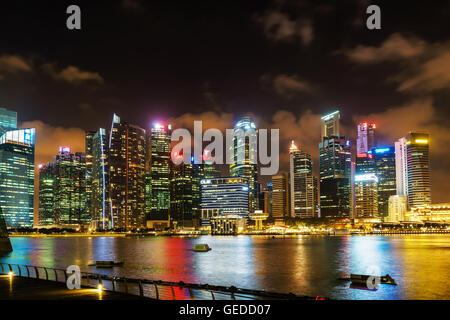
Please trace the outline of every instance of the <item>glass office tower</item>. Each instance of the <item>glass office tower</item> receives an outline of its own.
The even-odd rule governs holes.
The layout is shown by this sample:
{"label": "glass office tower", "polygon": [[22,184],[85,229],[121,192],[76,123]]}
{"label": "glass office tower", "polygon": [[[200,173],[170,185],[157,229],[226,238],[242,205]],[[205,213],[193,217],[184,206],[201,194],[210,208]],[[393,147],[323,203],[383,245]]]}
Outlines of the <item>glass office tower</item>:
{"label": "glass office tower", "polygon": [[145,167],[146,157],[146,131],[138,126],[123,121],[116,115],[114,115],[110,134],[109,145],[109,170],[110,196],[114,221],[114,227],[119,229],[130,230],[142,228],[145,226],[145,187],[146,171]]}
{"label": "glass office tower", "polygon": [[150,179],[151,187],[151,193],[150,212],[148,219],[153,220],[169,220],[170,196],[169,183],[170,177],[170,165],[171,135],[171,125],[165,125],[157,123],[151,128],[150,137],[150,168],[151,175]]}
{"label": "glass office tower", "polygon": [[[258,174],[258,168],[256,163],[257,141],[256,135],[257,131],[254,121],[250,117],[245,117],[236,123],[234,130],[232,152],[234,163],[230,165],[230,176],[235,177],[243,177],[249,180],[249,208],[250,212],[254,212],[254,210],[258,208],[258,196],[257,192]],[[244,135],[240,139],[238,134],[240,130]]]}
{"label": "glass office tower", "polygon": [[2,208],[5,220],[8,227],[33,227],[33,221],[34,174],[35,156],[35,128],[29,128],[27,129],[19,129],[4,132],[0,138],[0,207]]}
{"label": "glass office tower", "polygon": [[86,211],[86,179],[86,159],[84,153],[71,153],[70,147],[60,147],[58,156],[55,156],[54,162],[48,164],[40,168],[39,207],[39,225],[58,225],[60,226],[78,224],[83,225],[90,223],[90,217]]}

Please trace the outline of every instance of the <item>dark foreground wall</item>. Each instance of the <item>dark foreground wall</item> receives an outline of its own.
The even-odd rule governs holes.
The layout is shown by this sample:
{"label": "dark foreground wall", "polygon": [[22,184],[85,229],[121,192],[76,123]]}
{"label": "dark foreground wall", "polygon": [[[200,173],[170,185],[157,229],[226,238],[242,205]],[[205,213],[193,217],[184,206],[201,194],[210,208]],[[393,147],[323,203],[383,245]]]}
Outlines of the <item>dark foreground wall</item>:
{"label": "dark foreground wall", "polygon": [[8,253],[12,251],[12,247],[9,238],[0,238],[0,254]]}

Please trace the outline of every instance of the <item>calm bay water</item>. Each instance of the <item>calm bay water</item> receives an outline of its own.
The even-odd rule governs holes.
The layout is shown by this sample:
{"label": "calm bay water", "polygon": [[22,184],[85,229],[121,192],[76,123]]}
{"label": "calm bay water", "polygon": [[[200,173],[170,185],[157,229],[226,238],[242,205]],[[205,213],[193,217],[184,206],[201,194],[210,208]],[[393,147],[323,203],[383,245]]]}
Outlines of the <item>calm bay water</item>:
{"label": "calm bay water", "polygon": [[[82,271],[86,271],[138,278],[222,285],[279,292],[291,292],[301,295],[324,296],[336,299],[450,299],[450,235],[400,235],[396,236],[302,236],[273,238],[264,236],[208,237],[165,237],[131,238],[97,237],[87,238],[74,237],[62,238],[34,238],[24,237],[10,238],[15,252],[0,258],[1,262],[63,268],[73,264],[79,265]],[[381,285],[376,292],[349,288],[349,283],[337,279],[353,273],[366,274],[377,267],[383,275],[388,273],[397,281],[398,286]],[[124,266],[112,269],[98,269],[87,264],[94,260],[107,260],[124,261]],[[190,251],[196,243],[208,243],[213,250],[206,253],[198,253]]]}

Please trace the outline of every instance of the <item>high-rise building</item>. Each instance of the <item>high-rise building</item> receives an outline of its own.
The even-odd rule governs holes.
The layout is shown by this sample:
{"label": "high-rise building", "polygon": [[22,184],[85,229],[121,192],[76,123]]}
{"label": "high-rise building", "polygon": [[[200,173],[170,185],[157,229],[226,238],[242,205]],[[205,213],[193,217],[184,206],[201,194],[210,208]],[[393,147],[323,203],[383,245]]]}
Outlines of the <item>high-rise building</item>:
{"label": "high-rise building", "polygon": [[313,176],[312,169],[312,163],[311,156],[307,153],[299,149],[295,145],[293,140],[289,150],[290,154],[290,217],[309,218],[313,218],[318,216],[318,193],[317,178]]}
{"label": "high-rise building", "polygon": [[406,143],[406,138],[401,138],[395,142],[395,156],[396,178],[396,187],[398,195],[408,195],[407,166]]}
{"label": "high-rise building", "polygon": [[358,154],[356,155],[355,170],[355,175],[366,174],[375,174],[376,172],[376,168],[373,155],[371,151],[370,153],[364,153]]}
{"label": "high-rise building", "polygon": [[105,230],[114,228],[114,221],[112,213],[111,202],[109,194],[110,187],[109,180],[110,173],[109,168],[109,138],[105,129],[101,128],[93,135],[91,143],[86,145],[86,153],[90,156],[92,163],[92,168],[90,169],[92,177],[86,181],[90,192],[90,196],[87,200],[87,206],[90,201],[90,207],[89,211],[91,218],[92,226],[96,229],[100,229]]}
{"label": "high-rise building", "polygon": [[273,190],[272,186],[273,186],[272,182],[268,182],[266,185],[266,187],[263,192],[264,194],[264,210],[263,208],[264,213],[268,213],[270,217],[271,215],[272,217],[272,194]]}
{"label": "high-rise building", "polygon": [[[257,181],[258,183],[258,169],[255,158],[252,156],[256,155],[257,149],[257,141],[256,137],[257,131],[254,121],[250,117],[245,117],[237,122],[234,129],[232,152],[234,163],[230,165],[230,176],[235,177],[243,177],[249,180],[249,209],[252,213],[258,206]],[[243,136],[239,137],[238,133],[242,129]],[[250,138],[253,136],[254,139]]]}
{"label": "high-rise building", "polygon": [[0,108],[0,136],[5,132],[17,128],[17,113],[14,111],[8,110],[4,108]]}
{"label": "high-rise building", "polygon": [[378,215],[383,218],[388,215],[389,203],[389,197],[396,194],[396,177],[395,154],[395,148],[391,146],[389,147],[374,148],[370,151],[373,156],[374,163],[375,167],[375,173],[378,179]]}
{"label": "high-rise building", "polygon": [[86,159],[84,153],[71,153],[70,147],[60,147],[59,154],[55,156],[54,162],[48,164],[40,168],[39,209],[39,225],[58,225],[63,226],[65,225],[78,224],[82,225],[90,223],[90,218],[86,212],[86,195],[85,191],[86,175]]}
{"label": "high-rise building", "polygon": [[0,138],[0,203],[6,223],[8,227],[33,227],[34,180],[35,150],[35,129],[33,128],[4,131]]}
{"label": "high-rise building", "polygon": [[[344,136],[332,136],[328,137],[324,137],[319,146],[320,180],[320,217],[329,217],[346,218],[350,217],[351,207],[351,150],[350,141],[346,140]],[[322,133],[328,132],[328,134],[339,133],[335,128],[339,128],[339,113],[334,113],[322,118]]]}
{"label": "high-rise building", "polygon": [[86,189],[86,214],[90,217],[92,217],[92,182],[93,174],[92,176],[93,164],[93,139],[96,133],[95,131],[85,131],[85,146],[86,168],[86,175],[85,179],[86,181],[85,185]]}
{"label": "high-rise building", "polygon": [[378,218],[378,177],[374,174],[361,174],[359,175],[355,175],[355,201],[356,205],[354,215],[355,218]]}
{"label": "high-rise building", "polygon": [[289,198],[289,189],[288,178],[285,173],[280,173],[280,174],[272,176],[272,218],[279,219],[283,219],[288,216],[290,212],[289,203],[290,203]]}
{"label": "high-rise building", "polygon": [[407,174],[408,189],[407,190],[409,208],[426,206],[431,204],[431,182],[430,171],[429,148],[429,135],[425,133],[409,132],[406,137]]}
{"label": "high-rise building", "polygon": [[358,129],[357,148],[357,154],[367,153],[369,151],[373,148],[377,148],[376,141],[376,136],[375,134],[376,124],[374,123],[363,122],[363,123],[358,124],[357,131]]}
{"label": "high-rise building", "polygon": [[[194,219],[195,220],[200,218],[200,181],[198,173],[198,165],[194,164],[186,164],[182,163],[178,165],[172,163],[170,173],[170,216],[178,226],[191,227],[195,225]],[[180,155],[181,159],[184,156]]]}
{"label": "high-rise building", "polygon": [[115,228],[129,230],[141,228],[145,226],[145,184],[146,172],[145,168],[146,156],[146,134],[145,130],[135,125],[121,121],[120,117],[114,114],[110,133],[109,146],[109,170],[110,196]]}
{"label": "high-rise building", "polygon": [[388,206],[388,216],[383,220],[386,222],[395,222],[406,221],[405,217],[407,210],[407,199],[406,195],[393,195],[389,197]]}
{"label": "high-rise building", "polygon": [[321,123],[322,121],[321,130],[321,140],[325,139],[323,138],[328,138],[336,136],[340,136],[340,113],[339,111],[335,111],[331,113],[321,117]]}
{"label": "high-rise building", "polygon": [[207,179],[203,179],[200,181],[201,189],[201,211],[202,219],[207,219],[218,216],[229,215],[235,215],[245,217],[247,217],[249,213],[249,192],[248,181],[246,178],[238,177],[222,177],[224,178]]}
{"label": "high-rise building", "polygon": [[171,125],[163,125],[158,123],[153,125],[150,132],[150,146],[151,150],[150,163],[151,176],[150,180],[151,184],[151,208],[146,212],[150,212],[148,219],[153,220],[169,220],[170,198],[170,169],[171,133]]}

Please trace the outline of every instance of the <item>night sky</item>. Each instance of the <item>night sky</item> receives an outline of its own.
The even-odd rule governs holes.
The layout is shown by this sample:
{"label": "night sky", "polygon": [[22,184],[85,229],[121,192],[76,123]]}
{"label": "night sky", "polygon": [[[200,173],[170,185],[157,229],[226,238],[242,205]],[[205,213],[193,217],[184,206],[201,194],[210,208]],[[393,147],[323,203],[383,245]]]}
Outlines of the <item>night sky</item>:
{"label": "night sky", "polygon": [[[83,151],[83,130],[109,126],[114,111],[123,119],[147,128],[155,121],[169,120],[177,126],[191,127],[193,120],[204,120],[206,127],[231,128],[238,117],[251,114],[260,128],[280,128],[283,151],[291,139],[317,159],[320,134],[320,114],[340,109],[345,134],[353,138],[356,134],[356,123],[361,120],[376,121],[379,127],[380,144],[391,144],[411,130],[428,131],[431,135],[433,202],[449,202],[450,130],[450,1],[444,1],[219,1],[146,1],[132,0],[110,1],[65,1],[16,1],[9,5],[4,0],[0,5],[0,106],[17,111],[22,126],[37,127],[37,162],[49,161],[59,145],[71,145],[75,151]],[[72,4],[80,5],[82,14],[82,29],[77,31],[66,29],[66,7]],[[367,30],[365,9],[372,3],[381,7],[381,30]],[[285,152],[281,156],[285,170],[287,156]]]}

